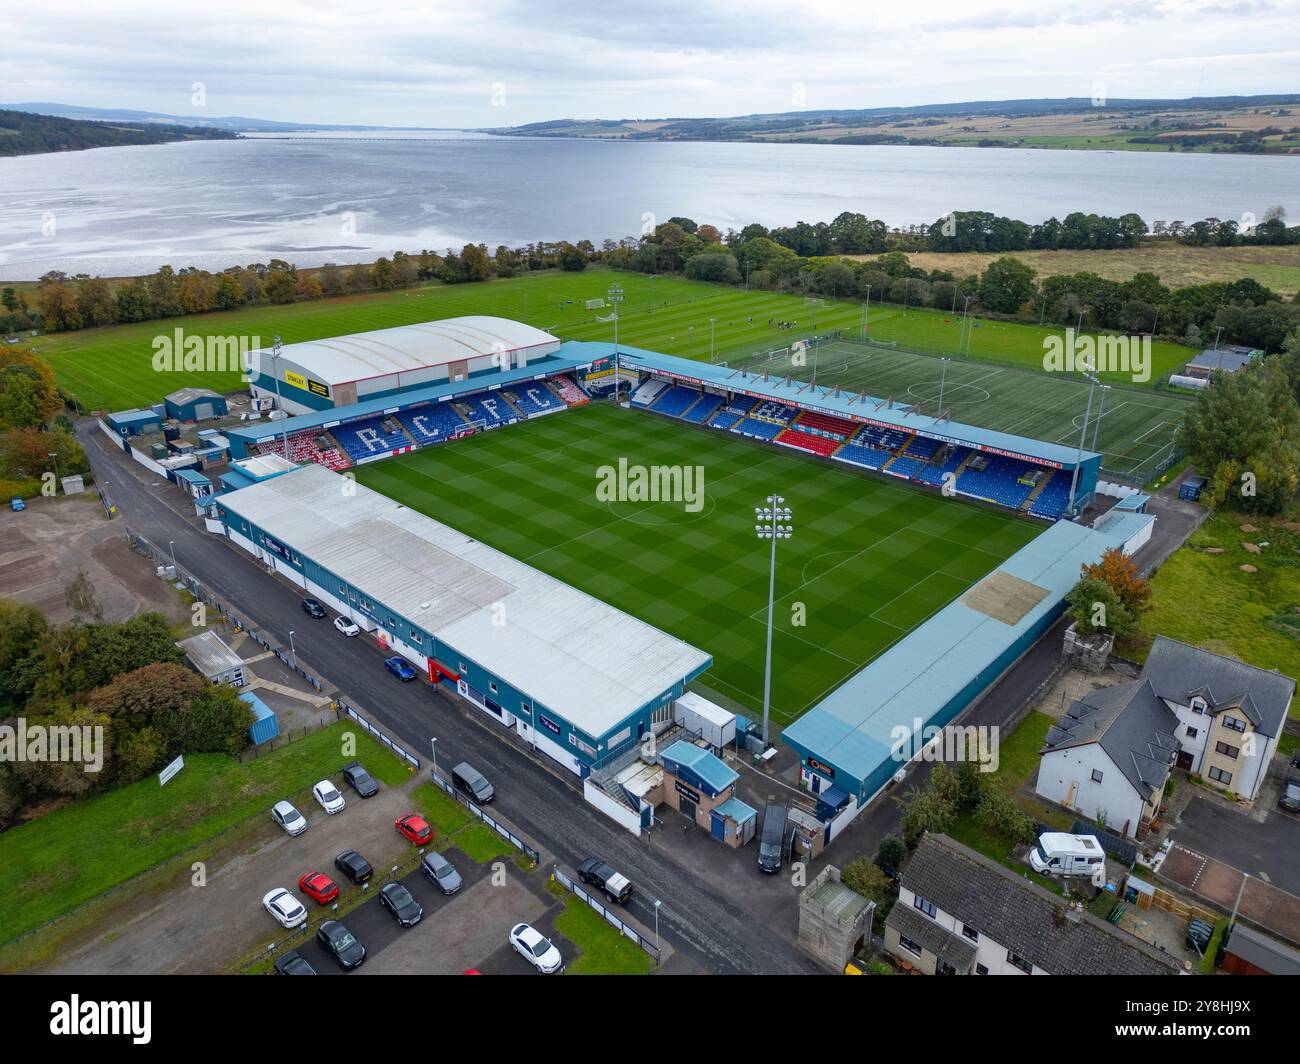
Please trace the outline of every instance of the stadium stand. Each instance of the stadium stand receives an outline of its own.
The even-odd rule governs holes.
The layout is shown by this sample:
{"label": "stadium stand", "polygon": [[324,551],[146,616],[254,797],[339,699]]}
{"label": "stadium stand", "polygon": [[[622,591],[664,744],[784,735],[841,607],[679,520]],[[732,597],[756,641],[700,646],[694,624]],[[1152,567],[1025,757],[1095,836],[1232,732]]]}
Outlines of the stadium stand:
{"label": "stadium stand", "polygon": [[357,462],[413,449],[413,442],[396,419],[386,414],[351,423],[335,426],[330,432],[352,460]]}
{"label": "stadium stand", "polygon": [[[916,480],[941,488],[945,474],[954,473],[971,452],[968,448],[949,445],[940,445],[931,462],[918,472]],[[944,447],[948,447],[947,454],[941,453]]]}
{"label": "stadium stand", "polygon": [[648,378],[639,385],[630,398],[631,405],[639,407],[649,407],[661,393],[668,389],[668,382],[654,378]]}
{"label": "stadium stand", "polygon": [[831,456],[842,444],[840,440],[834,439],[821,435],[815,435],[792,427],[783,431],[775,438],[775,442],[798,448],[825,457]]}
{"label": "stadium stand", "polygon": [[682,415],[682,419],[689,422],[702,424],[708,422],[710,417],[724,404],[724,397],[707,391],[701,398]]}
{"label": "stadium stand", "polygon": [[781,403],[769,400],[761,402],[753,408],[749,415],[751,419],[762,421],[770,421],[784,426],[789,424],[798,412],[797,408]]}
{"label": "stadium stand", "polygon": [[581,405],[589,401],[589,397],[568,375],[562,375],[551,379],[547,382],[556,392],[559,397],[570,407]]}
{"label": "stadium stand", "polygon": [[521,413],[530,417],[565,409],[566,405],[551,392],[539,385],[530,385],[524,388],[514,388],[503,393]]}
{"label": "stadium stand", "polygon": [[489,428],[512,423],[521,419],[519,415],[503,400],[491,394],[480,393],[475,395],[461,398],[456,401],[461,413],[470,423]]}
{"label": "stadium stand", "polygon": [[[351,464],[347,457],[320,432],[316,430],[305,430],[288,436],[288,459],[299,464],[313,462],[333,470],[338,471],[348,468]],[[283,441],[278,437],[273,441],[262,444],[259,448],[260,453],[285,456]]]}
{"label": "stadium stand", "polygon": [[402,411],[395,416],[419,445],[426,445],[445,441],[469,430],[470,425],[449,402]]}
{"label": "stadium stand", "polygon": [[859,428],[857,423],[825,414],[804,410],[799,413],[794,423],[799,429],[817,435],[825,435],[841,441],[849,439]]}
{"label": "stadium stand", "polygon": [[893,457],[893,453],[876,447],[854,441],[849,441],[834,455],[836,459],[861,466],[869,469],[878,470]]}
{"label": "stadium stand", "polygon": [[955,486],[958,492],[1013,508],[1019,509],[1033,489],[1033,485],[1021,482],[1028,469],[1025,463],[998,456],[981,455],[958,474]]}
{"label": "stadium stand", "polygon": [[1029,512],[1036,516],[1058,520],[1068,507],[1071,478],[1070,472],[1062,470],[1054,472],[1050,479],[1030,504]]}
{"label": "stadium stand", "polygon": [[674,386],[659,393],[649,407],[659,413],[675,417],[679,417],[700,398],[700,392],[696,389],[679,386]]}

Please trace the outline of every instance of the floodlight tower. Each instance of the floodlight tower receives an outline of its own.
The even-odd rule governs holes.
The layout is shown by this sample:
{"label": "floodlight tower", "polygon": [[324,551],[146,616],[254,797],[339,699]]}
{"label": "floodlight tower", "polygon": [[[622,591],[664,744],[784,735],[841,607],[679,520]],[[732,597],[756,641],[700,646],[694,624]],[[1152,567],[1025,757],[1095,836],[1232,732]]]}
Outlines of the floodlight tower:
{"label": "floodlight tower", "polygon": [[1082,425],[1075,466],[1072,472],[1068,511],[1072,517],[1077,516],[1076,509],[1076,492],[1086,433],[1091,414],[1091,409],[1094,393],[1100,381],[1094,374],[1085,372],[1084,375],[1090,383],[1088,400]]}
{"label": "floodlight tower", "polygon": [[755,533],[759,540],[771,540],[769,588],[767,619],[762,737],[766,748],[769,736],[770,696],[776,553],[776,542],[780,539],[790,539],[793,533],[792,512],[786,505],[783,497],[775,494],[767,497],[765,506],[755,508]]}
{"label": "floodlight tower", "polygon": [[277,409],[281,415],[282,433],[282,444],[286,461],[290,460],[287,439],[287,427],[283,424],[287,420],[283,406],[280,388],[280,375],[278,369],[278,363],[282,350],[281,338],[276,334],[274,341],[271,355],[277,400]]}
{"label": "floodlight tower", "polygon": [[624,293],[620,285],[614,283],[608,290],[608,297],[613,306],[614,344],[614,357],[613,398],[617,403],[619,395],[619,357],[618,334],[618,306],[624,297]]}

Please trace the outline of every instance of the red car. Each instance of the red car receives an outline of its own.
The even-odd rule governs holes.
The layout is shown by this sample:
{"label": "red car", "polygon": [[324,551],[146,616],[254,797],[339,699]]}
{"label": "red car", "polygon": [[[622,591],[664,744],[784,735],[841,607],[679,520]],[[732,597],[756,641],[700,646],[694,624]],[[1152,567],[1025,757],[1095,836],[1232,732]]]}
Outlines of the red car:
{"label": "red car", "polygon": [[299,889],[306,895],[322,905],[328,904],[338,897],[340,891],[338,886],[327,876],[319,872],[312,872],[302,877],[299,881]]}
{"label": "red car", "polygon": [[397,829],[403,836],[416,845],[427,845],[433,841],[433,831],[426,821],[415,814],[408,814],[396,820],[395,825]]}

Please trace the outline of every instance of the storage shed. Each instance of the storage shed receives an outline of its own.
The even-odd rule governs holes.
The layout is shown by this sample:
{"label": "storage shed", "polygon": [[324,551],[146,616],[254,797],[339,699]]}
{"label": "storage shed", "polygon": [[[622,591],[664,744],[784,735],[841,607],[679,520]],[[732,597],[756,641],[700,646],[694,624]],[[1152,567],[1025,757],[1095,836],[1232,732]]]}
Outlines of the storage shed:
{"label": "storage shed", "polygon": [[735,714],[691,691],[687,691],[674,702],[674,720],[690,731],[701,736],[716,752],[734,743],[736,732],[736,718]]}
{"label": "storage shed", "polygon": [[1184,480],[1179,489],[1179,498],[1188,501],[1197,501],[1208,480],[1202,476],[1191,476]]}
{"label": "storage shed", "polygon": [[176,645],[182,649],[193,668],[213,683],[225,683],[234,686],[243,686],[245,681],[243,660],[213,632],[207,631],[180,641]]}
{"label": "storage shed", "polygon": [[249,705],[253,713],[254,719],[249,729],[250,740],[255,745],[270,741],[280,734],[278,719],[274,711],[252,691],[242,693],[239,697]]}
{"label": "storage shed", "polygon": [[1224,953],[1223,964],[1224,971],[1240,975],[1300,975],[1300,952],[1291,947],[1240,924],[1236,924],[1231,930]]}
{"label": "storage shed", "polygon": [[171,393],[165,397],[165,408],[168,417],[184,422],[191,422],[225,416],[228,411],[228,404],[224,396],[210,389],[187,387]]}
{"label": "storage shed", "polygon": [[108,425],[122,437],[129,437],[145,433],[161,431],[161,414],[149,409],[133,409],[108,415]]}

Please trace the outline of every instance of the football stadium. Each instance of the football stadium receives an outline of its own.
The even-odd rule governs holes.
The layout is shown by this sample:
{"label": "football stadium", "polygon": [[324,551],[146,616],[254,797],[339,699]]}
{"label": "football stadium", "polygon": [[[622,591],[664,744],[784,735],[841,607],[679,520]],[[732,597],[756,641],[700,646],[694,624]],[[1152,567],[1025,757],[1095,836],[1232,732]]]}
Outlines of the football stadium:
{"label": "football stadium", "polygon": [[[946,409],[776,373],[769,365],[725,366],[609,343],[561,340],[521,322],[476,315],[258,351],[249,390],[289,415],[227,429],[231,465],[208,509],[209,526],[343,615],[546,756],[644,816],[634,794],[620,793],[619,773],[637,760],[645,736],[674,722],[674,703],[692,690],[748,722],[762,716],[769,579],[773,579],[771,711],[772,734],[795,749],[829,839],[898,773],[897,730],[952,722],[1056,620],[1081,567],[1114,546],[1133,551],[1152,534],[1140,495],[1084,523],[1100,487],[1100,453],[959,422]],[[756,535],[755,508],[781,496],[792,531],[775,546]]]}

